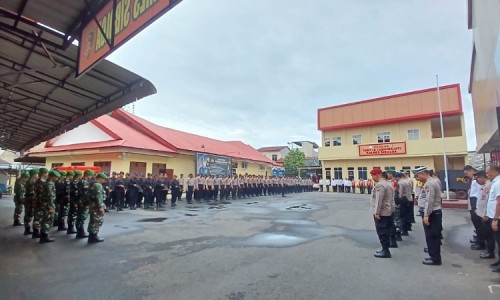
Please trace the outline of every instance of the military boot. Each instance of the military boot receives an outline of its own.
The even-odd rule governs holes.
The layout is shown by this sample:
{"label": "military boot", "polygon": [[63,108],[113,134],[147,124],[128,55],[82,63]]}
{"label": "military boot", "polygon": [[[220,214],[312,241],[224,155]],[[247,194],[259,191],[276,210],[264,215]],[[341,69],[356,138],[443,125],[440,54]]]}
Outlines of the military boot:
{"label": "military boot", "polygon": [[54,240],[49,238],[48,234],[46,233],[41,233],[39,243],[42,244],[47,243],[54,242]]}
{"label": "military boot", "polygon": [[30,230],[30,226],[28,225],[29,226],[25,226],[24,236],[25,235],[30,235],[34,233]]}
{"label": "military boot", "polygon": [[400,232],[397,232],[395,236],[397,242],[398,241],[403,241],[402,237]]}
{"label": "military boot", "polygon": [[33,228],[32,237],[34,239],[39,238],[41,237],[40,232],[40,230],[36,228]]}
{"label": "military boot", "polygon": [[96,234],[90,233],[89,233],[88,242],[89,244],[102,242],[105,240],[101,238]]}
{"label": "military boot", "polygon": [[60,220],[58,223],[58,227],[57,231],[67,231],[68,229],[68,227],[66,227],[64,220]]}
{"label": "military boot", "polygon": [[396,238],[395,236],[391,236],[390,239],[390,243],[389,248],[398,248],[398,244],[397,243]]}
{"label": "military boot", "polygon": [[77,228],[77,232],[76,239],[81,239],[89,237],[85,232],[83,226]]}
{"label": "military boot", "polygon": [[374,257],[379,258],[391,258],[391,254],[388,248],[384,248],[380,251],[377,251],[374,255]]}
{"label": "military boot", "polygon": [[21,226],[25,224],[23,223],[18,219],[15,219],[13,223],[13,226]]}
{"label": "military boot", "polygon": [[78,232],[76,231],[73,224],[70,224],[67,229],[67,234],[74,234]]}

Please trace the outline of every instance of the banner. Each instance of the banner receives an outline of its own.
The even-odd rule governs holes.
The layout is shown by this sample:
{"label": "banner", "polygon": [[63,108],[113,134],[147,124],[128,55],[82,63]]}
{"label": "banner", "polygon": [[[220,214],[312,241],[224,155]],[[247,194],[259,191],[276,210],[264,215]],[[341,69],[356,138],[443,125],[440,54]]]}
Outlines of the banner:
{"label": "banner", "polygon": [[359,145],[359,156],[374,156],[395,155],[406,154],[406,142],[395,142],[393,143],[385,143],[375,144]]}
{"label": "banner", "polygon": [[[79,42],[79,54],[78,61],[77,76],[82,74],[102,59],[111,53],[128,40],[134,36],[176,5],[183,0],[109,0],[107,4],[96,14],[96,18],[100,25],[93,19],[86,25],[82,29]],[[112,8],[116,4],[115,10]]]}
{"label": "banner", "polygon": [[272,176],[275,177],[284,177],[285,175],[285,169],[280,167],[273,167],[272,170]]}
{"label": "banner", "polygon": [[223,156],[218,156],[201,153],[196,153],[196,174],[203,175],[222,175],[220,176],[232,175],[231,160],[230,158]]}

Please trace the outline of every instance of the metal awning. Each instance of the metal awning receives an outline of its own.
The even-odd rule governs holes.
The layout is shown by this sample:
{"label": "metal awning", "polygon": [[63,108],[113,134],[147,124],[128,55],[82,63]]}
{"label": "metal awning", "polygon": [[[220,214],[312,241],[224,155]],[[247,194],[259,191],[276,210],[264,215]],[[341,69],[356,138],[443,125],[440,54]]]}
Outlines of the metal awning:
{"label": "metal awning", "polygon": [[[28,23],[25,18],[18,22],[11,16],[5,16],[5,8],[15,12],[15,5],[24,5],[23,15],[31,18],[31,10],[37,19],[62,32],[63,26],[73,26],[87,14],[89,8],[99,9],[84,3],[101,4],[107,1],[61,1],[39,0],[35,1],[6,1],[2,4],[0,21],[0,147],[17,151],[25,150],[95,118],[144,97],[156,93],[155,87],[147,80],[108,61],[103,61],[77,80],[75,76],[78,48],[71,44],[63,46],[64,41],[72,40],[71,35],[65,40],[62,34],[58,37],[49,33],[50,29],[38,29]],[[48,5],[37,12],[37,6]]]}

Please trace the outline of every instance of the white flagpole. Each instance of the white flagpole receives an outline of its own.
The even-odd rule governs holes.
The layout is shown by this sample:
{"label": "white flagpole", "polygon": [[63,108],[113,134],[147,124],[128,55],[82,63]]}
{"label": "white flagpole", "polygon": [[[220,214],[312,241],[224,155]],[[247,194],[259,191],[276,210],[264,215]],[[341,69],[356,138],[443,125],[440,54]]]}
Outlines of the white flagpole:
{"label": "white flagpole", "polygon": [[440,96],[440,92],[438,75],[436,75],[436,84],[438,101],[440,120],[441,134],[443,149],[443,157],[444,161],[445,177],[446,191],[447,199],[445,200],[450,200],[449,186],[448,179],[448,168],[446,150],[445,143],[444,130],[443,119],[441,103]]}

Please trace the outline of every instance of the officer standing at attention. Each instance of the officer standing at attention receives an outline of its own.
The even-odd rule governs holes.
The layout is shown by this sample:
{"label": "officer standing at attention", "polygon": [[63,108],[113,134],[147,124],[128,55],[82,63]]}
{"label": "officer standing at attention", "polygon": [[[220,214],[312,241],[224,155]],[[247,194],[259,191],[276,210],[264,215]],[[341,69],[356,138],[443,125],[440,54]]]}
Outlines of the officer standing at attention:
{"label": "officer standing at attention", "polygon": [[[25,187],[26,191],[25,198],[25,207],[24,224],[25,228],[24,235],[29,235],[34,233],[30,229],[30,224],[33,218],[33,204],[35,200],[36,195],[35,188],[35,183],[38,177],[38,169],[33,169],[29,171],[30,178],[26,182]],[[33,223],[33,231],[35,230]]]}
{"label": "officer standing at attention", "polygon": [[78,198],[76,202],[77,206],[76,215],[76,228],[77,232],[76,239],[81,239],[86,238],[89,236],[85,233],[84,226],[85,221],[88,217],[88,200],[87,198],[88,194],[88,190],[90,186],[90,180],[94,173],[92,170],[85,170],[83,174],[83,178],[78,182]]}
{"label": "officer standing at attention", "polygon": [[197,187],[196,179],[193,178],[193,174],[189,174],[188,179],[186,185],[187,183],[186,201],[187,199],[188,204],[192,204],[193,202],[193,195],[194,191]]}
{"label": "officer standing at attention", "polygon": [[423,218],[423,222],[429,257],[422,262],[425,265],[441,265],[441,255],[440,250],[442,226],[441,193],[441,189],[437,179],[433,179],[426,167],[421,167],[421,168],[414,170],[414,172],[418,180],[424,183],[423,190],[426,194],[424,205]]}
{"label": "officer standing at attention", "polygon": [[175,176],[174,174],[173,179],[170,183],[171,197],[171,208],[175,208],[177,206],[176,202],[179,196],[180,190],[180,185],[176,174]]}
{"label": "officer standing at attention", "polygon": [[380,169],[374,169],[369,172],[374,182],[376,183],[374,191],[371,197],[371,212],[375,222],[375,226],[382,248],[381,250],[376,252],[374,256],[378,258],[390,258],[391,254],[389,250],[390,244],[390,234],[393,224],[392,214],[394,209],[393,208],[394,191],[386,177],[384,177]]}
{"label": "officer standing at attention", "polygon": [[20,177],[16,180],[14,188],[14,194],[15,192],[14,199],[15,206],[14,215],[14,219],[13,226],[21,226],[24,224],[19,220],[21,219],[21,215],[23,211],[23,206],[25,202],[25,195],[26,191],[25,186],[26,181],[29,179],[29,174],[25,172],[23,172]]}
{"label": "officer standing at attention", "polygon": [[56,171],[50,171],[48,174],[48,180],[44,181],[42,192],[42,196],[40,199],[40,210],[42,214],[41,230],[39,244],[47,243],[55,241],[50,239],[48,235],[50,229],[53,225],[56,211],[55,209],[56,207],[55,203],[56,199],[56,187],[55,182],[62,176]]}
{"label": "officer standing at attention", "polygon": [[43,215],[41,208],[42,199],[43,195],[44,187],[47,177],[48,171],[46,168],[39,168],[39,176],[35,183],[35,200],[33,204],[33,225],[34,229],[33,231],[32,238],[40,238],[40,228]]}
{"label": "officer standing at attention", "polygon": [[89,210],[89,219],[88,230],[89,234],[88,241],[89,244],[103,242],[104,240],[97,235],[103,223],[103,219],[105,210],[105,206],[104,201],[105,197],[105,193],[103,185],[107,180],[107,176],[103,173],[98,173],[96,180],[89,188],[88,194]]}
{"label": "officer standing at attention", "polygon": [[78,187],[79,181],[80,181],[83,174],[81,171],[77,170],[74,173],[73,180],[71,180],[70,185],[70,197],[68,214],[67,221],[67,234],[74,234],[78,232],[75,229],[75,221],[77,209],[78,191]]}
{"label": "officer standing at attention", "polygon": [[182,195],[184,191],[184,187],[186,186],[186,179],[185,179],[183,174],[180,174],[180,178],[178,178],[180,186],[180,188],[178,198],[179,201],[182,201]]}

